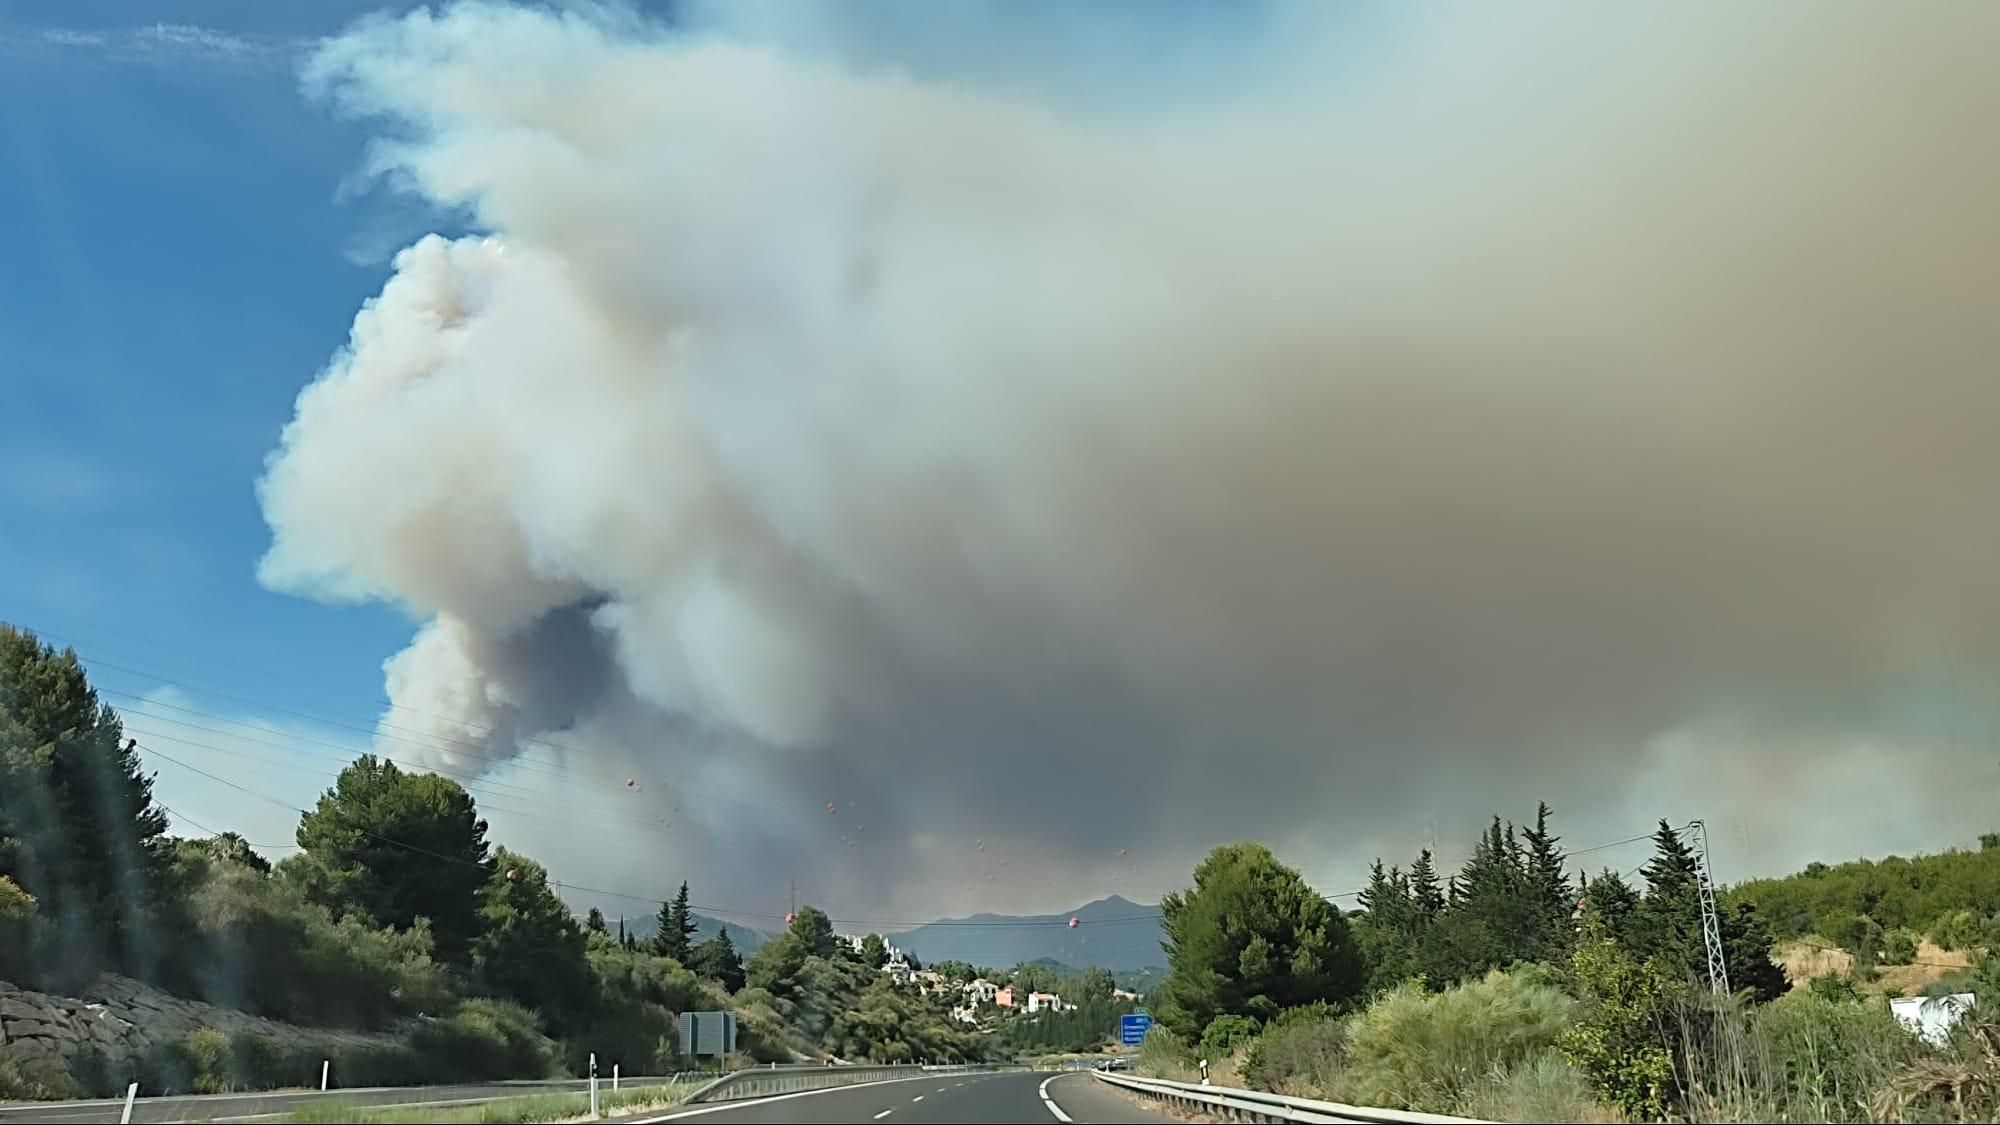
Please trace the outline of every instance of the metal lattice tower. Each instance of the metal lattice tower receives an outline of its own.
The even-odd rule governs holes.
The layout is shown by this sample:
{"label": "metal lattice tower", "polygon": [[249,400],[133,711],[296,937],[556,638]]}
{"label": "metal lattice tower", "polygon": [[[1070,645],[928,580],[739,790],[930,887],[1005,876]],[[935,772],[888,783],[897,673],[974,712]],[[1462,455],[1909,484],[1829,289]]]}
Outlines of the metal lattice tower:
{"label": "metal lattice tower", "polygon": [[1710,862],[1704,820],[1697,819],[1690,822],[1689,826],[1699,858],[1698,883],[1704,943],[1707,957],[1707,970],[1712,989],[1719,997],[1730,996],[1726,962],[1719,927],[1719,919],[1710,868]]}

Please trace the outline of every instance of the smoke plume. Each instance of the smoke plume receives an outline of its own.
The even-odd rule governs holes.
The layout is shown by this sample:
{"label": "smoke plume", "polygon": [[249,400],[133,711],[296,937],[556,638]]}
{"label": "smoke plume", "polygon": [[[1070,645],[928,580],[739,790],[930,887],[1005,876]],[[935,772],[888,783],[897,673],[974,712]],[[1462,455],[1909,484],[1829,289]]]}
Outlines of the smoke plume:
{"label": "smoke plume", "polygon": [[1550,798],[1574,844],[1641,831],[1658,815],[1710,817],[1726,875],[1869,845],[1948,844],[1990,804],[2000,573],[2000,378],[2000,85],[1990,61],[2000,10],[1986,5],[1684,11],[1415,9],[1357,24],[1315,7],[1260,9],[1203,97],[1167,97],[1128,54],[1107,54],[1081,94],[952,39],[957,54],[826,32],[662,28],[622,10],[549,11],[477,4],[362,24],[317,52],[308,89],[381,129],[372,170],[482,233],[413,244],[299,405],[263,480],[268,585],[323,598],[388,600],[426,622],[386,670],[395,724],[431,735],[434,763],[483,770],[524,751],[580,771],[598,762],[651,783],[632,806],[665,826],[623,885],[687,877],[769,904],[793,876],[852,911],[1058,905],[1114,889],[1141,898],[1174,884],[1209,843],[1255,834],[1335,888],[1378,848],[1397,856]]}

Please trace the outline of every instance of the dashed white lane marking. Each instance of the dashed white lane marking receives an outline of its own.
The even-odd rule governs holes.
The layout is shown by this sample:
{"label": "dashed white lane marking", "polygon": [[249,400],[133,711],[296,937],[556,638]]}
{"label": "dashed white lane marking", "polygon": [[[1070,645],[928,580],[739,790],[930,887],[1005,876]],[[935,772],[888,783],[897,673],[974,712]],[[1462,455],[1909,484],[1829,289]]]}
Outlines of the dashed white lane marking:
{"label": "dashed white lane marking", "polygon": [[913,1103],[920,1102],[924,1099],[925,1095],[916,1095],[912,1100]]}
{"label": "dashed white lane marking", "polygon": [[872,1119],[879,1120],[893,1113],[893,1109],[888,1109],[874,1115]]}

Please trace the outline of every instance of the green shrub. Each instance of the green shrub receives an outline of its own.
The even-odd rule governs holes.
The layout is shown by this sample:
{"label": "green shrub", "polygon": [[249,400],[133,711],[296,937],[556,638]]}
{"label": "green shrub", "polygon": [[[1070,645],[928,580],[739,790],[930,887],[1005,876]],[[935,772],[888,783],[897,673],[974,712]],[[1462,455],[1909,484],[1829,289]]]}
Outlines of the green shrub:
{"label": "green shrub", "polygon": [[1574,1020],[1577,1004],[1552,985],[1493,970],[1485,977],[1432,994],[1411,982],[1392,990],[1348,1022],[1347,1064],[1334,1089],[1339,1100],[1365,1105],[1448,1113],[1478,1080],[1551,1049]]}
{"label": "green shrub", "polygon": [[1589,1077],[1554,1052],[1543,1052],[1475,1084],[1463,1097],[1455,1113],[1479,1120],[1499,1122],[1615,1122],[1624,1120],[1617,1111],[1596,1101]]}
{"label": "green shrub", "polygon": [[82,1092],[60,1059],[44,1057],[21,1063],[0,1049],[0,1099],[54,1100],[78,1097]]}
{"label": "green shrub", "polygon": [[554,1044],[542,1034],[531,1011],[504,1000],[476,999],[465,1001],[449,1018],[425,1020],[410,1034],[409,1048],[422,1058],[433,1082],[473,1081],[490,1078],[544,1078],[558,1072]]}
{"label": "green shrub", "polygon": [[1344,1025],[1329,1006],[1321,1004],[1287,1010],[1272,1020],[1252,1043],[1240,1068],[1245,1082],[1251,1088],[1300,1096],[1322,1096],[1330,1090],[1345,1056],[1346,1036]]}
{"label": "green shrub", "polygon": [[[429,1060],[406,1045],[371,1046],[336,1050],[329,1059],[331,1083],[340,1087],[393,1086],[430,1084],[439,1081]],[[293,1058],[287,1061],[287,1074],[304,1069],[309,1084],[316,1085],[319,1077],[320,1058]]]}
{"label": "green shrub", "polygon": [[1856,983],[1850,974],[1831,973],[1811,979],[1807,989],[1808,994],[1830,1001],[1857,1001],[1862,998],[1856,987]]}
{"label": "green shrub", "polygon": [[1214,1017],[1205,1028],[1199,1044],[1199,1054],[1215,1065],[1232,1054],[1236,1047],[1251,1040],[1258,1034],[1258,1022],[1252,1018],[1234,1014],[1225,1014]]}
{"label": "green shrub", "polygon": [[1886,935],[1882,926],[1872,917],[1866,914],[1850,914],[1837,919],[1829,929],[1828,936],[1853,956],[1856,967],[1873,966],[1881,955]]}
{"label": "green shrub", "polygon": [[85,1097],[100,1098],[110,1097],[123,1092],[127,1080],[111,1066],[108,1056],[96,1046],[85,1046],[70,1056],[68,1063],[69,1075],[79,1090]]}
{"label": "green shrub", "polygon": [[1931,938],[1941,948],[1947,951],[1970,950],[1981,942],[1983,934],[1982,922],[1978,914],[1971,910],[1959,910],[1942,919],[1932,930]]}
{"label": "green shrub", "polygon": [[[1810,1121],[1866,1120],[1873,1096],[1898,1072],[1930,1052],[1896,1022],[1887,1005],[1880,1001],[1836,1000],[1813,994],[1798,994],[1759,1008],[1749,1015],[1744,1070],[1756,1088],[1754,1103],[1770,1109],[1781,1120]],[[1722,1081],[1710,1080],[1708,1086],[1722,1087]]]}
{"label": "green shrub", "polygon": [[1163,1025],[1155,1024],[1148,1029],[1142,1041],[1138,1054],[1140,1068],[1149,1075],[1169,1078],[1187,1073],[1195,1058],[1189,1048],[1181,1039]]}
{"label": "green shrub", "polygon": [[442,1012],[452,1002],[449,974],[432,959],[429,928],[423,923],[405,929],[377,928],[354,916],[334,920],[325,909],[307,900],[301,887],[284,877],[270,877],[241,863],[202,859],[198,870],[182,873],[190,886],[175,946],[178,952],[172,971],[177,987],[212,1003],[302,1024],[364,1028],[385,1027],[395,1016]]}
{"label": "green shrub", "polygon": [[1908,965],[1916,958],[1917,949],[1915,937],[1908,930],[1898,929],[1887,934],[1883,941],[1882,962],[1891,965]]}
{"label": "green shrub", "polygon": [[192,1087],[199,1093],[226,1093],[232,1088],[229,1078],[230,1040],[226,1034],[212,1027],[204,1027],[187,1034],[184,1043],[184,1054],[189,1066]]}
{"label": "green shrub", "polygon": [[1660,1120],[1675,1091],[1673,1060],[1678,1045],[1669,1017],[1680,988],[1656,963],[1640,964],[1598,930],[1580,942],[1571,960],[1571,982],[1583,1006],[1577,1022],[1562,1034],[1559,1048],[1563,1056],[1587,1075],[1601,1098],[1636,1120]]}
{"label": "green shrub", "polygon": [[288,1066],[288,1061],[266,1036],[251,1032],[231,1037],[229,1043],[228,1073],[231,1084],[238,1089],[267,1089],[302,1081],[307,1070],[294,1066]]}
{"label": "green shrub", "polygon": [[140,1059],[136,1079],[143,1089],[169,1094],[187,1093],[193,1089],[194,1067],[188,1055],[185,1040],[156,1043]]}

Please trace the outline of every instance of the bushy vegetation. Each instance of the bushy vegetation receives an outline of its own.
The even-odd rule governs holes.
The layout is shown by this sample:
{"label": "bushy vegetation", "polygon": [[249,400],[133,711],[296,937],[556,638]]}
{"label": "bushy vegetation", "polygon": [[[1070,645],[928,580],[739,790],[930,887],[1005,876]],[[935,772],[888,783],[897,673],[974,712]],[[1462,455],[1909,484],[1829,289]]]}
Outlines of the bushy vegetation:
{"label": "bushy vegetation", "polygon": [[1476,1083],[1549,1052],[1568,1028],[1578,1004],[1561,990],[1532,974],[1492,972],[1482,978],[1433,993],[1415,984],[1404,984],[1377,1000],[1351,1020],[1347,1030],[1346,1064],[1335,1087],[1339,1100],[1369,1106],[1395,1106],[1440,1113],[1452,1112]]}
{"label": "bushy vegetation", "polygon": [[[1864,999],[1859,987],[1887,964],[1917,956],[1915,928],[1847,908],[1810,923],[1856,952],[1854,970],[1787,993],[1756,898],[1740,894],[1724,899],[1719,918],[1733,995],[1710,990],[1699,913],[1701,864],[1680,833],[1663,823],[1636,884],[1612,872],[1572,884],[1544,806],[1528,833],[1491,822],[1459,875],[1444,880],[1427,852],[1407,869],[1377,866],[1359,910],[1346,919],[1367,988],[1277,1008],[1262,985],[1263,951],[1297,929],[1273,904],[1301,901],[1276,861],[1231,888],[1235,901],[1264,904],[1256,922],[1231,928],[1220,956],[1213,936],[1187,947],[1170,946],[1169,995],[1198,996],[1208,1007],[1207,1021],[1155,1026],[1139,1052],[1141,1069],[1167,1077],[1193,1078],[1195,1058],[1208,1057],[1218,1078],[1297,1095],[1498,1120],[1921,1121],[1991,1120],[2000,1108],[2000,1030],[1970,1023],[1944,1048],[1930,1046],[1897,1023],[1881,998]],[[1987,926],[1981,903],[1942,900],[1933,938],[1961,949],[1984,947]],[[1930,991],[1975,993],[1987,1007],[2000,1008],[2000,958],[1983,956]],[[1217,850],[1221,871],[1241,863],[1235,848]],[[1211,877],[1185,897],[1209,891],[1218,867],[1204,864]]]}
{"label": "bushy vegetation", "polygon": [[[344,1085],[534,1077],[581,1069],[589,1052],[631,1074],[676,1069],[679,1012],[730,1008],[749,975],[726,930],[696,944],[687,885],[661,907],[661,932],[650,942],[611,937],[600,913],[579,925],[536,860],[490,842],[473,798],[448,777],[411,773],[371,755],[350,764],[298,823],[299,853],[274,868],[237,836],[174,840],[115,712],[98,701],[73,653],[58,653],[18,630],[0,626],[0,978],[53,991],[78,992],[103,970],[123,972],[182,995],[292,1023],[396,1033],[399,1045],[341,1052],[332,1062]],[[949,1021],[941,1002],[897,987],[834,940],[824,913],[810,909],[757,965],[762,988],[747,1006],[738,1043],[759,1061],[833,1053],[868,1060],[984,1058],[988,1040]],[[320,1061],[282,1057],[262,1040],[204,1029],[141,1060],[135,1074],[112,1074],[101,1055],[42,1061],[0,1072],[4,1090],[20,1094],[108,1093],[133,1077],[155,1091],[209,1091],[308,1081]]]}
{"label": "bushy vegetation", "polygon": [[1817,862],[1787,877],[1746,881],[1727,892],[1728,901],[1754,904],[1778,936],[1794,937],[1820,933],[1843,944],[1857,917],[1865,917],[1882,930],[1904,929],[1929,936],[1946,949],[1964,949],[1987,944],[1995,928],[1994,910],[2000,906],[2000,832],[1983,835],[1978,850],[1957,850],[1911,858],[1897,856],[1829,865]]}
{"label": "bushy vegetation", "polygon": [[1165,895],[1161,905],[1170,971],[1155,1016],[1184,1040],[1200,1040],[1213,1020],[1227,1016],[1267,1020],[1287,1008],[1317,1002],[1341,1002],[1357,994],[1365,971],[1345,920],[1335,908],[1260,844],[1246,842],[1217,848],[1196,868],[1192,890]]}
{"label": "bushy vegetation", "polygon": [[1247,1049],[1240,1071],[1250,1088],[1301,1096],[1331,1089],[1347,1057],[1347,1037],[1344,1025],[1331,1006],[1318,1004],[1288,1010],[1272,1021]]}
{"label": "bushy vegetation", "polygon": [[828,1054],[851,1061],[902,1062],[927,1059],[936,1062],[970,1062],[986,1060],[993,1046],[989,1038],[949,1019],[950,1000],[943,995],[921,996],[912,988],[892,986],[888,978],[834,936],[830,920],[819,909],[808,906],[799,910],[785,932],[763,945],[744,967],[748,986],[737,999],[750,1012],[752,1029],[776,1027],[797,1052],[809,1056]]}

